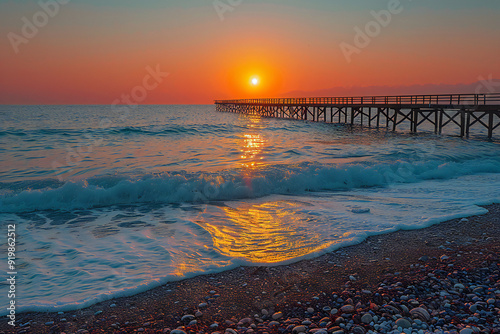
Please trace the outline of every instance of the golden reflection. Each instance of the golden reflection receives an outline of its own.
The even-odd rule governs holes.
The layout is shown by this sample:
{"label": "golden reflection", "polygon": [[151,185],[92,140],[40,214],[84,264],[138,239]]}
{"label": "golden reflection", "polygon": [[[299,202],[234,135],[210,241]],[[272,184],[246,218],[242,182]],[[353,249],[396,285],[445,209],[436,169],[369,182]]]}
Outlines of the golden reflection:
{"label": "golden reflection", "polygon": [[336,242],[324,242],[320,235],[316,233],[313,225],[320,223],[311,215],[303,211],[304,203],[289,201],[276,201],[253,205],[237,209],[228,207],[222,207],[224,215],[221,222],[220,219],[200,222],[211,234],[215,249],[222,254],[231,257],[241,258],[256,263],[274,263],[288,260],[327,248]]}
{"label": "golden reflection", "polygon": [[[261,134],[256,131],[252,131],[252,133],[244,134],[242,140],[240,138],[241,146],[242,146],[241,151],[240,160],[241,158],[241,167],[245,170],[251,170],[263,165],[263,157],[261,154],[265,145],[265,140]],[[261,120],[260,116],[248,116],[249,122],[248,127],[252,129],[258,130],[262,128]]]}

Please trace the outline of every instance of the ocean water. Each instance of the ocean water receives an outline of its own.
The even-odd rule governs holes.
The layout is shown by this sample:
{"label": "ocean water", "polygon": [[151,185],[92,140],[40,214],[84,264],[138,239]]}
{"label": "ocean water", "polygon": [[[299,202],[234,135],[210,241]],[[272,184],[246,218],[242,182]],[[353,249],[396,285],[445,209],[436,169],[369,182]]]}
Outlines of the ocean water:
{"label": "ocean water", "polygon": [[[416,135],[340,125],[276,119],[216,112],[214,106],[141,106],[131,109],[102,106],[0,106],[0,219],[5,241],[9,223],[16,226],[17,311],[50,311],[75,309],[118,296],[131,295],[167,282],[205,273],[222,271],[241,265],[278,265],[312,257],[348,245],[359,243],[368,236],[403,229],[417,229],[446,220],[486,212],[479,205],[500,202],[500,147],[498,142],[435,135],[430,133]],[[0,285],[0,295],[7,295],[8,287],[5,282]],[[0,271],[7,272],[7,260],[0,262]],[[7,254],[7,243],[1,242],[0,253]],[[2,298],[1,310],[6,310],[8,299]]]}

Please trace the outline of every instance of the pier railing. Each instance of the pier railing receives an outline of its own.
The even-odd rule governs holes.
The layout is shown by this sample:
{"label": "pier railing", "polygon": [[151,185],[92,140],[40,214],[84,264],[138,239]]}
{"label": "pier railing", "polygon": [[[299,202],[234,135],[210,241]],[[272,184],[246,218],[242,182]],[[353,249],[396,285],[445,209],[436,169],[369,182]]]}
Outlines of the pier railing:
{"label": "pier railing", "polygon": [[380,127],[383,124],[395,131],[398,125],[404,122],[409,122],[411,131],[416,132],[421,123],[426,123],[434,127],[434,132],[441,133],[445,126],[455,125],[459,127],[461,137],[468,136],[472,126],[481,127],[487,131],[487,136],[491,139],[495,129],[500,129],[500,93],[484,93],[480,94],[456,94],[422,95],[379,96],[335,97],[279,98],[220,100],[215,100],[216,111],[250,114],[268,117],[320,121],[333,123],[356,124]]}
{"label": "pier railing", "polygon": [[500,93],[486,93],[482,94],[452,94],[430,95],[411,95],[389,96],[368,96],[346,97],[318,97],[296,98],[274,98],[252,99],[214,100],[215,104],[255,104],[268,105],[272,104],[277,105],[292,105],[296,104],[305,105],[435,105],[458,106],[498,105],[500,105]]}

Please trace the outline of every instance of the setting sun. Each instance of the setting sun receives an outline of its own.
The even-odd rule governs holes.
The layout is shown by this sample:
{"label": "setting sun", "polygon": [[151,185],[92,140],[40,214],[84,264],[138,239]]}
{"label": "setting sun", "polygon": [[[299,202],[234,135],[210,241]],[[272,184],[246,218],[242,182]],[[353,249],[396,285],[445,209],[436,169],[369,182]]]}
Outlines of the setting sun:
{"label": "setting sun", "polygon": [[256,84],[257,86],[259,82],[258,78],[255,77],[251,79],[251,84],[255,86]]}

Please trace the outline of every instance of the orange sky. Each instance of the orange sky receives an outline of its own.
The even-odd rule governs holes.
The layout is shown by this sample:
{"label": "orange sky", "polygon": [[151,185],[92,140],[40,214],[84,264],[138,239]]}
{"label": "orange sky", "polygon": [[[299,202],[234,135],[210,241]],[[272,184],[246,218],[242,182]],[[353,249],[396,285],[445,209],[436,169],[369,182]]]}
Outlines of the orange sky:
{"label": "orange sky", "polygon": [[[24,18],[33,23],[35,17],[43,19],[43,10],[37,2],[22,3],[0,0],[0,23],[3,37],[0,52],[0,104],[110,104],[133,92],[147,92],[139,104],[212,103],[213,99],[288,96],[296,90],[308,95],[343,92],[348,86],[354,94],[356,89],[369,86],[386,86],[387,94],[393,94],[402,86],[423,85],[434,91],[440,85],[472,84],[482,77],[500,78],[500,44],[497,39],[500,34],[499,1],[476,1],[446,0],[438,2],[427,0],[416,1],[402,0],[386,26],[377,23],[371,11],[389,11],[391,1],[362,1],[298,0],[278,1],[242,0],[239,5],[230,6],[228,0],[153,0],[140,3],[129,0],[95,1],[74,0],[62,5],[53,0],[46,0],[57,13],[41,24],[36,34],[27,38],[23,34]],[[380,29],[370,40],[347,60],[341,49],[341,43],[355,46],[356,27],[364,31],[367,24],[378,24]],[[149,66],[170,73],[153,89],[140,91]],[[251,86],[250,79],[254,76],[260,77],[259,85]],[[13,46],[12,38],[25,39],[23,43]],[[214,6],[223,3],[224,12]]]}

